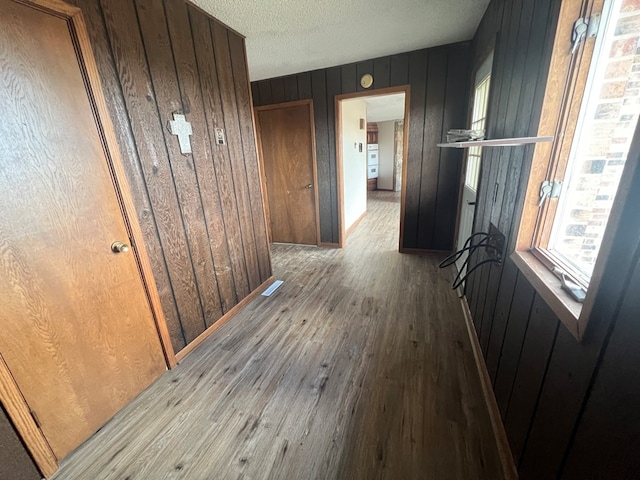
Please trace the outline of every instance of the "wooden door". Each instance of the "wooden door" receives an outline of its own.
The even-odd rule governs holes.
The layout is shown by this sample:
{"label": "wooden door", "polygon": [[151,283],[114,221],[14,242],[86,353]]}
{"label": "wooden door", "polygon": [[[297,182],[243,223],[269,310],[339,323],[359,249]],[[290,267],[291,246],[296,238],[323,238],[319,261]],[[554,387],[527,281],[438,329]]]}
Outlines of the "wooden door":
{"label": "wooden door", "polygon": [[3,115],[0,124],[0,317],[0,353],[58,460],[86,439],[165,370],[165,362],[154,319],[133,251],[112,252],[113,242],[130,243],[113,166],[87,72],[96,65],[87,61],[88,50],[78,45],[86,40],[86,32],[79,32],[63,2],[49,2],[57,11],[8,0],[0,0],[0,107]]}
{"label": "wooden door", "polygon": [[272,242],[317,245],[319,237],[317,219],[317,202],[313,116],[311,100],[276,106],[260,107],[256,111],[259,141],[261,148],[261,156],[266,183],[266,190]]}

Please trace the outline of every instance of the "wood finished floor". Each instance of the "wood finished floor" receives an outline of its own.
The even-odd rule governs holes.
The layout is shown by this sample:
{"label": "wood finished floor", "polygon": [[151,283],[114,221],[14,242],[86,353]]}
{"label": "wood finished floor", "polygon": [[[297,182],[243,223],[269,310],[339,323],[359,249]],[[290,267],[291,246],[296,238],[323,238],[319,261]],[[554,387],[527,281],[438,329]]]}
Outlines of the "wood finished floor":
{"label": "wood finished floor", "polygon": [[502,479],[499,459],[459,301],[449,287],[450,273],[437,269],[438,257],[398,254],[399,196],[390,192],[372,192],[368,214],[349,237],[343,250],[275,244],[272,250],[275,277],[285,282],[272,297],[259,297],[171,371],[169,371],[63,462],[54,479],[114,479],[127,480],[186,479],[192,480],[261,479]]}

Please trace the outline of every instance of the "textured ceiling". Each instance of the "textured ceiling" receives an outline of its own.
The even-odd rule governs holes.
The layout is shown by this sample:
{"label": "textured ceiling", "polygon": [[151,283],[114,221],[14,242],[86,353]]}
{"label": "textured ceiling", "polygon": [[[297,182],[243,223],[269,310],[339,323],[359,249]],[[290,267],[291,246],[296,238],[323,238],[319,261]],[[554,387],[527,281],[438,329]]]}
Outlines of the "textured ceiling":
{"label": "textured ceiling", "polygon": [[367,121],[372,122],[380,122],[403,119],[404,115],[405,93],[399,94],[380,95],[369,97],[363,97],[367,104]]}
{"label": "textured ceiling", "polygon": [[252,81],[321,68],[423,48],[471,39],[490,0],[225,0],[190,0],[246,37],[250,76]]}

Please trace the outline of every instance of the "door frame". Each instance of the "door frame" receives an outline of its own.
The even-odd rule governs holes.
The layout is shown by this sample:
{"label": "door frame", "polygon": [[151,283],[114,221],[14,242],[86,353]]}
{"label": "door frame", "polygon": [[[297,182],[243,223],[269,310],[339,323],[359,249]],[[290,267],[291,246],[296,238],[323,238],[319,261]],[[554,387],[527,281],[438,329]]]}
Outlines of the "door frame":
{"label": "door frame", "polygon": [[[470,92],[467,111],[466,125],[469,125],[472,119],[476,87],[475,78],[479,70],[490,57],[492,57],[489,73],[492,74],[495,70],[496,55],[495,46],[497,43],[497,36],[496,34],[479,56],[478,61],[472,66],[472,70],[469,75]],[[464,150],[463,161],[459,181],[459,191],[454,234],[454,249],[457,248],[460,231],[460,224],[462,215],[463,199],[466,178],[468,157],[468,149]],[[485,125],[485,136],[487,133],[487,124],[491,114],[490,101],[493,92],[494,82],[491,82],[488,97]],[[477,195],[480,189],[482,167],[479,173],[476,193]],[[475,226],[476,215],[477,211],[477,199],[474,211],[474,217],[472,223],[472,233]]]}
{"label": "door frame", "polygon": [[380,88],[345,94],[335,95],[336,160],[336,167],[338,198],[339,238],[338,248],[343,248],[346,242],[346,232],[344,218],[344,204],[343,191],[344,187],[343,174],[343,167],[342,146],[343,142],[342,133],[342,122],[341,118],[342,108],[342,101],[362,97],[387,95],[401,93],[405,93],[403,140],[403,151],[402,174],[401,197],[400,226],[398,251],[403,252],[404,217],[405,213],[406,180],[408,157],[409,127],[410,115],[410,85],[407,84],[399,86]]}
{"label": "door frame", "polygon": [[319,204],[317,165],[316,154],[315,124],[313,102],[312,98],[303,100],[284,102],[254,107],[256,141],[258,149],[258,153],[260,177],[264,199],[263,201],[267,226],[267,232],[269,244],[272,245],[272,237],[269,200],[269,192],[267,187],[262,146],[262,142],[258,112],[304,105],[309,105],[311,146],[312,158],[312,165],[314,188],[314,192],[316,235],[316,245],[321,246]]}
{"label": "door frame", "polygon": [[[151,311],[167,367],[172,369],[177,363],[145,243],[135,210],[118,144],[102,87],[101,81],[85,21],[80,8],[67,4],[60,0],[14,0],[17,2],[53,15],[67,21],[87,90],[87,95],[96,119],[113,185],[127,231],[142,283]],[[58,468],[58,460],[32,414],[28,405],[0,352],[0,397],[8,415],[40,471],[46,477],[50,477]]]}

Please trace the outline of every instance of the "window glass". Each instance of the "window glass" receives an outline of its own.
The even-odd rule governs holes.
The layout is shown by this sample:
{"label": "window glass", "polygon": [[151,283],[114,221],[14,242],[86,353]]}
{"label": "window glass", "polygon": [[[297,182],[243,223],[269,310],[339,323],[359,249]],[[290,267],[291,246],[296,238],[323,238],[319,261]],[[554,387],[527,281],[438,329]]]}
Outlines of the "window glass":
{"label": "window glass", "polygon": [[609,11],[603,12],[603,19],[606,23],[600,34],[592,62],[581,109],[580,118],[571,149],[568,166],[548,247],[551,252],[574,267],[583,280],[587,282],[591,276],[640,112],[640,1],[617,0],[612,2]]}
{"label": "window glass", "polygon": [[[486,121],[490,81],[490,74],[486,74],[475,87],[474,104],[472,115],[471,130],[484,130]],[[481,161],[481,157],[482,147],[469,147],[467,161],[467,167],[465,179],[466,186],[475,191],[477,190]]]}

